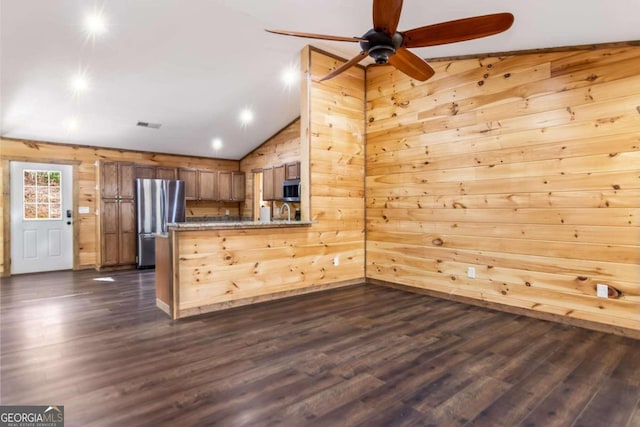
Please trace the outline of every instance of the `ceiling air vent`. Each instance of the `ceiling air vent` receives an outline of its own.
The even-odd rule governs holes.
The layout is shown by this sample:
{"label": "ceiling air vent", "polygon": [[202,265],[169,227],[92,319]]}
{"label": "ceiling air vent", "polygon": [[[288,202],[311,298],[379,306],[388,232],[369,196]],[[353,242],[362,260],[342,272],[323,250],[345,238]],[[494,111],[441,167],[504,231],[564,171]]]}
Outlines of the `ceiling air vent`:
{"label": "ceiling air vent", "polygon": [[136,126],[151,128],[155,129],[159,129],[161,126],[161,124],[159,123],[154,123],[138,121]]}

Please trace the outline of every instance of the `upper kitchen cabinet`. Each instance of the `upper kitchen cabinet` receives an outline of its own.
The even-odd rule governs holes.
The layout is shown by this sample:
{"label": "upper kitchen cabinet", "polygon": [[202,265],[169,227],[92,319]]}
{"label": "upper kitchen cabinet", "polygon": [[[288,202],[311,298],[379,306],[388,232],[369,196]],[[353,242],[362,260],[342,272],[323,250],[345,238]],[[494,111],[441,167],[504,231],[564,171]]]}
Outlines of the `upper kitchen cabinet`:
{"label": "upper kitchen cabinet", "polygon": [[186,197],[187,200],[217,200],[218,195],[217,180],[217,171],[203,170],[180,168],[178,172],[178,179],[185,181]]}
{"label": "upper kitchen cabinet", "polygon": [[285,180],[291,180],[300,179],[300,163],[299,161],[297,162],[293,162],[285,164]]}
{"label": "upper kitchen cabinet", "polygon": [[285,165],[281,165],[273,168],[274,170],[274,200],[282,200],[284,196],[283,189],[283,184],[285,180]]}
{"label": "upper kitchen cabinet", "polygon": [[110,199],[125,198],[134,198],[135,164],[120,162],[110,162],[101,162],[99,166],[100,180],[100,194],[102,198]]}
{"label": "upper kitchen cabinet", "polygon": [[156,177],[156,167],[154,166],[138,165],[135,168],[135,177],[138,179],[155,179]]}
{"label": "upper kitchen cabinet", "polygon": [[233,201],[237,201],[241,202],[245,200],[246,194],[245,195],[246,183],[246,177],[244,172],[235,172],[235,170],[232,174],[232,190],[231,192]]}
{"label": "upper kitchen cabinet", "polygon": [[178,179],[177,176],[177,168],[167,167],[156,167],[156,178],[159,179],[170,180],[174,180]]}
{"label": "upper kitchen cabinet", "polygon": [[236,171],[218,171],[218,200],[223,201],[237,202],[244,201],[245,197],[245,173]]}
{"label": "upper kitchen cabinet", "polygon": [[265,168],[262,170],[263,186],[263,193],[262,200],[269,201],[274,199],[274,168]]}
{"label": "upper kitchen cabinet", "polygon": [[284,196],[283,191],[283,184],[286,178],[286,165],[284,165],[262,169],[263,177],[263,196],[262,200],[268,201],[275,200],[282,200]]}
{"label": "upper kitchen cabinet", "polygon": [[198,200],[197,175],[197,170],[191,169],[180,168],[178,171],[178,179],[185,182],[185,194],[187,200]]}
{"label": "upper kitchen cabinet", "polygon": [[213,171],[198,170],[198,196],[199,200],[217,200],[217,173]]}

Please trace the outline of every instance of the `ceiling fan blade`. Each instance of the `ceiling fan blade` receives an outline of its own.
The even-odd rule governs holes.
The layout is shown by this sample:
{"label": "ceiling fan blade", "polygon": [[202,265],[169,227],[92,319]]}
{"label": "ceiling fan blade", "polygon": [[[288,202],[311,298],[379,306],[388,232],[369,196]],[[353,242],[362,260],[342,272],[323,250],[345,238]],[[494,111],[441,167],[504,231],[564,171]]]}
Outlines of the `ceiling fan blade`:
{"label": "ceiling fan blade", "polygon": [[435,70],[425,61],[405,48],[400,47],[394,55],[390,56],[388,62],[404,73],[413,78],[420,81],[426,81],[435,74]]}
{"label": "ceiling fan blade", "polygon": [[335,41],[360,42],[365,42],[368,40],[358,37],[347,37],[337,36],[318,34],[298,32],[281,30],[273,30],[265,29],[265,31],[276,34],[307,38],[319,39]]}
{"label": "ceiling fan blade", "polygon": [[367,56],[367,52],[363,51],[361,53],[342,65],[338,67],[330,73],[321,78],[319,82],[327,80],[332,78],[345,71],[349,68],[358,63]]}
{"label": "ceiling fan blade", "polygon": [[373,26],[375,30],[383,31],[389,35],[393,36],[396,32],[402,8],[403,0],[373,0]]}
{"label": "ceiling fan blade", "polygon": [[492,35],[500,33],[510,28],[514,21],[514,16],[510,13],[493,14],[445,22],[413,29],[402,33],[404,37],[403,44],[404,47],[421,47],[432,46],[474,39]]}

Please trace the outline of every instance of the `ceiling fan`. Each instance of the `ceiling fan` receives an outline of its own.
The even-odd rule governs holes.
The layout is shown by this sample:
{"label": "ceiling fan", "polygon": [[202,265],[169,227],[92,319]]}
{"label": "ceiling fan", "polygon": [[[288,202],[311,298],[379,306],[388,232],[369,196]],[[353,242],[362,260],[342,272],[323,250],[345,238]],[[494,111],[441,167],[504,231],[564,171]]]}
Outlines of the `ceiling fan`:
{"label": "ceiling fan", "polygon": [[368,31],[361,37],[345,37],[280,30],[265,30],[272,33],[301,37],[337,41],[359,42],[362,49],[361,53],[323,77],[319,81],[331,79],[361,61],[367,56],[371,56],[377,64],[389,63],[407,75],[419,81],[425,81],[435,74],[433,68],[424,60],[407,49],[414,48],[432,46],[480,38],[500,33],[510,28],[514,20],[514,16],[510,13],[500,13],[450,21],[418,28],[406,31],[396,31],[402,8],[403,0],[373,0],[373,28]]}

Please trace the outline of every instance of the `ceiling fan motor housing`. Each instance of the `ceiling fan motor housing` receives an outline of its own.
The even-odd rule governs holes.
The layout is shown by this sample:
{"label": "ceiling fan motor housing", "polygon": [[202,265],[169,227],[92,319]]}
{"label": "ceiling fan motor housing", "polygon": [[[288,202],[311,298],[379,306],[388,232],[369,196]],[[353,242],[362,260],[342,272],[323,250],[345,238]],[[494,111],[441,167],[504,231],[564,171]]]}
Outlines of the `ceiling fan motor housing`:
{"label": "ceiling fan motor housing", "polygon": [[402,44],[403,39],[402,35],[398,32],[391,36],[382,31],[371,29],[361,37],[368,40],[365,42],[360,42],[360,45],[363,51],[368,53],[373,58],[377,64],[384,64],[388,62],[389,57],[391,57]]}

